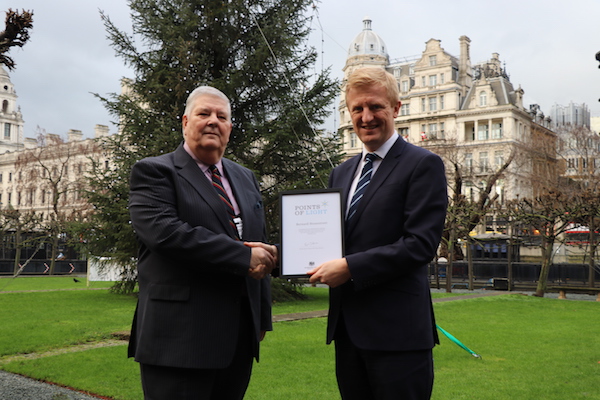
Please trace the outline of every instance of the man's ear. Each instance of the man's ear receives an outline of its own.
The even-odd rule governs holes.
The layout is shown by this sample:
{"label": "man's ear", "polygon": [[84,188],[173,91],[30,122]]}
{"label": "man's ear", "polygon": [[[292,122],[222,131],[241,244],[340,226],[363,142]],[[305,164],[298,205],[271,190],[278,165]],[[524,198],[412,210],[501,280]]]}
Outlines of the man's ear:
{"label": "man's ear", "polygon": [[398,116],[399,114],[400,109],[401,107],[401,103],[402,105],[401,101],[398,101],[395,107],[394,108],[394,118]]}

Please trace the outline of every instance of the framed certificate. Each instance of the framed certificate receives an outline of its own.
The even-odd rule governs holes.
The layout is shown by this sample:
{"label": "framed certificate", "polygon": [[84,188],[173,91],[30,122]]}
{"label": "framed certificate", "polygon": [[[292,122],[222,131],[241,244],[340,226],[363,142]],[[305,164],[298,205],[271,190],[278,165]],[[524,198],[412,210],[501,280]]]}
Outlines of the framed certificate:
{"label": "framed certificate", "polygon": [[303,190],[283,192],[280,196],[281,245],[280,249],[281,265],[281,275],[290,277],[295,276],[306,276],[307,272],[326,261],[343,257],[343,217],[341,189],[323,189],[319,190]]}

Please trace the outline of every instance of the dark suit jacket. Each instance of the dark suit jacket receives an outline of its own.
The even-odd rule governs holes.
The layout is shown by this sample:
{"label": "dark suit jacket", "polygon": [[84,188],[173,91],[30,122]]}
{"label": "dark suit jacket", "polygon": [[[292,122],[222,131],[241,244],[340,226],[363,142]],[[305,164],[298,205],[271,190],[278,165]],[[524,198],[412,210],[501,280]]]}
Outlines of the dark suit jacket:
{"label": "dark suit jacket", "polygon": [[[447,190],[443,162],[436,154],[398,138],[378,168],[359,204],[357,212],[345,227],[345,255],[353,280],[330,291],[330,305],[327,342],[334,340],[335,330],[342,315],[350,338],[358,348],[373,350],[406,351],[432,348],[438,339],[433,314],[428,279],[427,264],[434,256],[441,238],[447,205]],[[360,163],[360,154],[332,170],[329,186],[333,188],[342,188],[347,199],[354,174]]]}
{"label": "dark suit jacket", "polygon": [[[251,308],[255,334],[259,338],[259,330],[271,330],[271,302],[269,277],[259,281],[247,276],[252,250],[236,240],[223,204],[211,184],[194,161],[180,145],[175,152],[142,160],[133,166],[131,176],[131,188],[129,205],[132,223],[140,243],[138,261],[139,299],[133,324],[129,352],[138,362],[155,365],[188,368],[222,368],[228,365],[234,353],[240,318],[240,303],[247,294]],[[257,181],[251,171],[227,159],[222,159],[223,167],[234,192],[243,220],[243,241],[266,241],[266,232],[262,202]],[[255,346],[255,356],[258,360],[258,340]]]}

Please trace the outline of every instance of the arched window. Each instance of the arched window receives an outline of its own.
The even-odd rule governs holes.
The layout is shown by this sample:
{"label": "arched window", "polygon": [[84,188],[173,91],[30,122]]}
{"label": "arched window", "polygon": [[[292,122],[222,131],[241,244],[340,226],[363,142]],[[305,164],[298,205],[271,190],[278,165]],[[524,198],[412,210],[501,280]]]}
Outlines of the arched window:
{"label": "arched window", "polygon": [[482,106],[486,106],[487,104],[487,94],[485,91],[481,91],[479,97],[479,105]]}

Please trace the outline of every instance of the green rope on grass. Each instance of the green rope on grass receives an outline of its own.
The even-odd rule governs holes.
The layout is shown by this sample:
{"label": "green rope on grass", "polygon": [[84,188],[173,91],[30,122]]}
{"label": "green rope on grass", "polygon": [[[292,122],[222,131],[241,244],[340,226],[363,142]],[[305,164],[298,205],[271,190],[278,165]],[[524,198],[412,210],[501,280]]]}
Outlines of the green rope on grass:
{"label": "green rope on grass", "polygon": [[455,337],[443,329],[438,325],[436,324],[437,329],[439,329],[443,334],[460,347],[467,351],[468,352],[473,356],[477,358],[482,358],[481,356],[477,354],[466,346]]}

